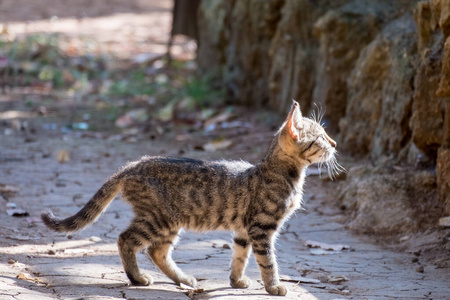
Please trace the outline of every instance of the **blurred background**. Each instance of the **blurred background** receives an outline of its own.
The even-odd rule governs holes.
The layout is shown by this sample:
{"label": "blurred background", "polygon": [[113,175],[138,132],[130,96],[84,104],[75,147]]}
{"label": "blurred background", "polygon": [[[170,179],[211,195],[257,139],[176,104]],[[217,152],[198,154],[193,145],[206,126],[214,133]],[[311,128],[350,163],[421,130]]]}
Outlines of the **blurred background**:
{"label": "blurred background", "polygon": [[[411,233],[438,232],[441,249],[448,249],[450,205],[450,0],[405,1],[291,0],[199,0],[195,1],[119,0],[42,0],[38,1],[2,0],[0,4],[0,140],[6,150],[11,136],[19,136],[26,143],[67,136],[134,143],[170,136],[178,142],[187,142],[181,147],[171,144],[160,154],[181,155],[194,151],[194,156],[204,157],[205,151],[220,153],[221,157],[242,157],[254,162],[261,157],[273,133],[282,121],[294,98],[299,102],[304,115],[324,113],[323,122],[330,135],[337,140],[342,163],[349,172],[340,176],[336,203],[347,216],[347,227],[355,232],[394,236],[396,241],[407,242]],[[70,152],[63,150],[56,152],[60,164],[70,159]],[[3,163],[15,155],[3,153]]]}

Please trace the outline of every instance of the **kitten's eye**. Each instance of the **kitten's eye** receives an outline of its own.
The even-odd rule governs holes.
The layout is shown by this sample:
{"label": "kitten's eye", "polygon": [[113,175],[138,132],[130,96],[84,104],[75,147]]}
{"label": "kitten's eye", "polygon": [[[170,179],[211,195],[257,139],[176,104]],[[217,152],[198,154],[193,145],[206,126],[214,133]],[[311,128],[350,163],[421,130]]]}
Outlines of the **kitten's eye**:
{"label": "kitten's eye", "polygon": [[300,153],[302,154],[309,150],[317,141],[321,136],[319,135],[316,139],[310,142],[310,144]]}

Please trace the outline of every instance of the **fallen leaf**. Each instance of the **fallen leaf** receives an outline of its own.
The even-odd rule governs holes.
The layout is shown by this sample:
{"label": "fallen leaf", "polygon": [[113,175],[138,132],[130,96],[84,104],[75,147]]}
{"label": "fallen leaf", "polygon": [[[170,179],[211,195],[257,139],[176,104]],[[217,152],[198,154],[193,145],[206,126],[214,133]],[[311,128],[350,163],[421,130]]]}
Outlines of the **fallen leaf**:
{"label": "fallen leaf", "polygon": [[189,299],[194,299],[195,294],[193,290],[188,290],[190,291],[184,293],[188,296]]}
{"label": "fallen leaf", "polygon": [[169,79],[168,75],[164,74],[157,74],[159,75],[155,76],[155,82],[161,85],[165,84],[167,83]]}
{"label": "fallen leaf", "polygon": [[442,217],[444,218],[440,218],[439,221],[439,226],[444,227],[450,227],[450,217]]}
{"label": "fallen leaf", "polygon": [[280,280],[286,282],[299,283],[303,283],[316,284],[320,283],[320,280],[312,278],[308,278],[300,276],[298,277],[293,277],[286,275],[281,275],[280,278]]}
{"label": "fallen leaf", "polygon": [[179,289],[190,290],[194,290],[194,288],[183,283],[180,283],[180,286],[176,287]]}
{"label": "fallen leaf", "polygon": [[193,299],[195,295],[200,293],[204,292],[204,289],[196,289],[186,285],[182,283],[179,284],[181,285],[176,288],[182,290],[186,290],[188,291],[184,293],[191,299]]}
{"label": "fallen leaf", "polygon": [[25,264],[21,263],[20,263],[16,261],[17,262],[15,262],[11,265],[16,268],[25,268],[26,266]]}
{"label": "fallen leaf", "polygon": [[149,116],[146,108],[137,108],[139,109],[134,109],[130,111],[127,113],[134,121],[139,122],[144,122],[148,120]]}
{"label": "fallen leaf", "polygon": [[157,118],[162,121],[169,121],[173,119],[175,105],[177,102],[178,101],[174,100],[170,102],[165,106],[157,112]]}
{"label": "fallen leaf", "polygon": [[133,123],[132,119],[128,116],[127,115],[123,115],[119,117],[115,120],[115,126],[119,128],[125,128],[133,124]]}
{"label": "fallen leaf", "polygon": [[308,251],[313,255],[324,255],[337,254],[342,252],[340,251],[334,251],[326,250],[318,248],[312,248]]}
{"label": "fallen leaf", "polygon": [[199,118],[201,119],[199,120],[205,120],[211,118],[216,112],[216,110],[212,108],[205,108],[201,110]]}
{"label": "fallen leaf", "polygon": [[163,55],[150,52],[151,53],[140,53],[136,55],[132,58],[133,63],[140,64],[150,64],[155,61],[162,58]]}
{"label": "fallen leaf", "polygon": [[313,285],[312,287],[320,289],[325,289],[326,287],[326,285],[324,284],[321,284],[317,285]]}
{"label": "fallen leaf", "polygon": [[404,242],[410,239],[411,237],[409,235],[405,235],[405,236],[400,237],[399,241],[402,242]]}
{"label": "fallen leaf", "polygon": [[335,276],[328,276],[328,282],[333,284],[337,284],[342,282],[345,281],[349,281],[349,278],[344,275],[339,275]]}
{"label": "fallen leaf", "polygon": [[70,155],[68,151],[64,149],[60,150],[59,150],[57,154],[57,161],[60,163],[65,163],[69,161],[70,159]]}
{"label": "fallen leaf", "polygon": [[350,294],[350,291],[348,290],[331,289],[330,291],[329,289],[329,293],[339,294],[342,295],[346,295]]}
{"label": "fallen leaf", "polygon": [[65,249],[64,252],[66,254],[83,254],[94,253],[94,250],[90,249],[81,249],[77,248],[79,249]]}
{"label": "fallen leaf", "polygon": [[340,251],[346,249],[350,249],[350,246],[342,244],[330,244],[314,241],[310,240],[306,240],[304,244],[308,247],[313,248],[320,248],[325,250],[334,251]]}
{"label": "fallen leaf", "polygon": [[25,217],[29,216],[29,213],[26,211],[22,209],[18,208],[9,208],[11,209],[6,209],[6,213],[10,216],[17,217]]}
{"label": "fallen leaf", "polygon": [[225,149],[231,146],[234,143],[230,140],[228,140],[224,139],[226,140],[214,141],[210,142],[202,146],[207,151],[214,152],[216,151]]}
{"label": "fallen leaf", "polygon": [[33,281],[34,282],[40,286],[45,286],[49,285],[47,283],[42,281],[37,277],[36,278],[31,275],[31,274],[23,272],[20,273],[20,274],[16,276],[16,278],[29,281]]}
{"label": "fallen leaf", "polygon": [[20,241],[24,241],[35,240],[42,239],[39,237],[34,237],[22,235],[19,235],[15,236],[7,236],[7,238]]}
{"label": "fallen leaf", "polygon": [[2,32],[1,30],[0,34],[4,35],[8,35],[9,33],[8,25],[6,23],[3,27]]}
{"label": "fallen leaf", "polygon": [[177,111],[178,109],[185,110],[193,110],[196,106],[196,102],[194,98],[190,97],[186,97],[177,103]]}
{"label": "fallen leaf", "polygon": [[231,118],[235,117],[235,115],[228,111],[225,111],[205,121],[204,126],[205,130],[208,131],[214,130],[218,123],[224,122],[231,119]]}
{"label": "fallen leaf", "polygon": [[13,186],[4,184],[0,184],[0,193],[10,194],[14,194],[19,192],[21,190],[17,187]]}
{"label": "fallen leaf", "polygon": [[33,280],[34,282],[34,278],[28,273],[20,273],[16,278],[24,280]]}
{"label": "fallen leaf", "polygon": [[95,236],[91,236],[89,239],[89,241],[96,242],[100,242],[103,240],[99,237]]}
{"label": "fallen leaf", "polygon": [[30,112],[14,110],[10,110],[12,111],[8,111],[0,112],[0,119],[7,120],[5,119],[13,120],[11,125],[15,128],[12,129],[16,129],[20,130],[25,127],[26,127],[26,122],[22,123],[22,122],[16,119],[21,118],[34,118],[38,116],[39,115],[35,112]]}
{"label": "fallen leaf", "polygon": [[138,122],[143,122],[147,121],[149,117],[146,109],[144,108],[137,108],[139,109],[134,109],[129,111],[123,115],[117,118],[115,122],[115,126],[119,128],[126,128]]}
{"label": "fallen leaf", "polygon": [[195,150],[200,151],[205,151],[204,147],[201,145],[196,145],[192,148]]}

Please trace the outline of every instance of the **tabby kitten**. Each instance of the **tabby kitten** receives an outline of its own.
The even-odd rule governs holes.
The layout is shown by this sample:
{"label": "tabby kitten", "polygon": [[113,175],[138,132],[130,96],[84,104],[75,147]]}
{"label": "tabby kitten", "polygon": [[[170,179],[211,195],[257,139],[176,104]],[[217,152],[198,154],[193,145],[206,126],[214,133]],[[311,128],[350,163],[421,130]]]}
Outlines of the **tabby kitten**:
{"label": "tabby kitten", "polygon": [[50,229],[60,232],[71,232],[80,230],[96,220],[111,202],[117,193],[122,192],[122,198],[131,205],[135,215],[129,226],[118,238],[118,248],[125,272],[133,285],[150,285],[154,280],[149,276],[140,272],[136,259],[136,252],[145,247],[150,257],[160,270],[177,284],[182,283],[194,287],[198,283],[194,277],[186,275],[172,260],[171,253],[181,228],[199,231],[216,230],[231,230],[235,231],[234,242],[234,251],[231,266],[230,282],[233,288],[247,288],[251,282],[244,274],[251,248],[259,265],[266,292],[275,295],[285,295],[288,289],[280,283],[274,245],[278,230],[293,212],[301,206],[304,180],[307,167],[314,163],[327,163],[331,171],[337,171],[339,167],[334,157],[336,144],[325,132],[318,122],[311,119],[302,117],[298,104],[295,100],[286,120],[277,133],[264,159],[256,165],[241,161],[205,161],[183,158],[150,157],[144,156],[138,161],[129,163],[109,178],[86,205],[76,214],[65,219],[58,219],[49,211],[42,213],[42,220]]}

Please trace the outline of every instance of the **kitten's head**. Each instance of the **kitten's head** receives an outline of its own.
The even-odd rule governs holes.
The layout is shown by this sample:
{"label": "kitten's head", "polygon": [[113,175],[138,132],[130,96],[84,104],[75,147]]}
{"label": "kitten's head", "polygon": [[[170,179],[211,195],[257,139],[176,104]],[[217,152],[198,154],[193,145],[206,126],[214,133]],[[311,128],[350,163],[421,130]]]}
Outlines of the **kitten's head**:
{"label": "kitten's head", "polygon": [[285,154],[296,159],[302,163],[308,165],[316,163],[327,165],[330,177],[332,177],[344,169],[336,162],[336,142],[328,136],[323,127],[315,120],[303,117],[298,104],[295,100],[285,122],[280,129],[279,136],[279,145]]}

